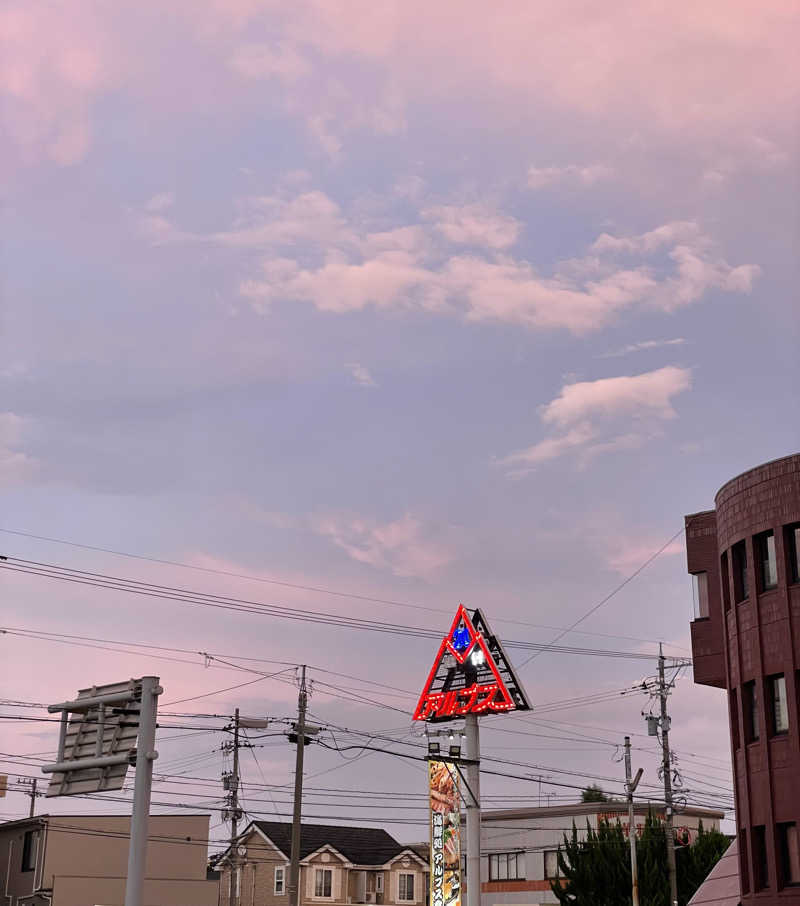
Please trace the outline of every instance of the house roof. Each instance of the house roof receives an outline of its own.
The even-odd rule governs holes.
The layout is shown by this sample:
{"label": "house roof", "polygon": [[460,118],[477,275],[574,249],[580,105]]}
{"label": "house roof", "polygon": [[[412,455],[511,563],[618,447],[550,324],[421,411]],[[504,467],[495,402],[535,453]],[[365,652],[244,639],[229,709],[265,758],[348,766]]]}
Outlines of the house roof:
{"label": "house roof", "polygon": [[[353,864],[372,865],[384,864],[409,847],[400,844],[383,829],[370,827],[352,827],[302,823],[301,830],[300,859],[303,859],[326,845],[331,846]],[[253,825],[259,829],[288,859],[291,854],[291,823],[263,821],[254,821]]]}
{"label": "house roof", "polygon": [[741,890],[739,878],[738,849],[735,838],[728,848],[690,900],[688,906],[739,906],[741,899]]}
{"label": "house roof", "polygon": [[[571,803],[549,806],[529,807],[482,811],[481,818],[482,824],[498,821],[521,819],[556,817],[565,817],[578,819],[597,814],[608,815],[618,815],[622,818],[627,813],[628,805],[626,800],[612,800],[603,802]],[[683,810],[683,814],[704,819],[722,819],[725,815],[724,811],[704,807],[688,806]],[[665,807],[664,802],[652,801],[636,801],[634,805],[635,815],[647,815],[650,810],[655,814],[663,814]]]}

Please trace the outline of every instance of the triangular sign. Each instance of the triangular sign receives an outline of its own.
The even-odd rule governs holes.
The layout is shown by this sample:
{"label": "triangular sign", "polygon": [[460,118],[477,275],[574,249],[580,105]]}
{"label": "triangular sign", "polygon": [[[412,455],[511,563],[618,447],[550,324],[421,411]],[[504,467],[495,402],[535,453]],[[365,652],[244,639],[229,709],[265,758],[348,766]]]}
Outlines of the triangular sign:
{"label": "triangular sign", "polygon": [[472,619],[464,606],[460,604],[449,632],[442,641],[415,711],[414,720],[437,722],[452,720],[468,714],[482,715],[504,713],[516,710],[530,710],[528,699],[511,666],[499,641],[491,632],[481,611],[475,610]]}

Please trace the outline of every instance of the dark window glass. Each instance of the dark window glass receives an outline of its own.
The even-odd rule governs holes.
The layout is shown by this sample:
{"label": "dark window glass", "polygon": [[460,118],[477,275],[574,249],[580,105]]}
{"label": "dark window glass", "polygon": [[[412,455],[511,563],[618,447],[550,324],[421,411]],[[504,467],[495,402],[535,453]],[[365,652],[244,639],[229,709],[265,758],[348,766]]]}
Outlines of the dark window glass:
{"label": "dark window glass", "polygon": [[785,527],[786,546],[789,563],[788,574],[792,583],[796,583],[800,582],[800,524],[796,524]]}
{"label": "dark window glass", "polygon": [[33,830],[25,832],[23,841],[21,870],[25,872],[34,870],[36,862],[38,843],[38,832]]}
{"label": "dark window glass", "polygon": [[745,541],[741,541],[734,545],[731,550],[732,556],[733,576],[734,582],[734,596],[737,603],[749,597],[748,581],[747,557]]}
{"label": "dark window glass", "polygon": [[747,848],[747,830],[742,828],[739,832],[739,854],[740,870],[741,890],[742,894],[748,894],[750,890],[749,856]]}
{"label": "dark window glass", "polygon": [[745,723],[745,742],[751,742],[758,740],[760,736],[759,727],[759,712],[757,691],[755,682],[751,681],[742,685],[742,697],[743,715]]}
{"label": "dark window glass", "polygon": [[767,685],[770,697],[770,707],[771,729],[774,735],[788,732],[788,714],[785,679],[784,675],[776,675],[768,678]]}
{"label": "dark window glass", "polygon": [[766,829],[764,825],[752,827],[753,839],[753,875],[754,885],[756,890],[763,889],[769,887],[769,875],[767,853]]}
{"label": "dark window glass", "polygon": [[782,881],[783,886],[794,885],[800,885],[800,840],[796,823],[792,822],[778,825],[778,839],[780,850]]}
{"label": "dark window glass", "polygon": [[414,877],[413,873],[401,873],[399,876],[399,885],[398,896],[400,900],[407,901],[414,901]]}
{"label": "dark window glass", "polygon": [[729,697],[730,715],[731,732],[734,749],[738,749],[741,743],[740,738],[740,731],[738,707],[738,698],[736,690],[734,689],[730,691]]}
{"label": "dark window glass", "polygon": [[721,567],[721,576],[723,603],[725,612],[729,611],[731,606],[730,591],[730,577],[728,567],[728,557],[727,552],[722,554],[720,563]]}
{"label": "dark window glass", "polygon": [[755,556],[758,560],[758,569],[760,589],[765,590],[777,587],[777,565],[774,532],[768,531],[755,536],[754,541]]}

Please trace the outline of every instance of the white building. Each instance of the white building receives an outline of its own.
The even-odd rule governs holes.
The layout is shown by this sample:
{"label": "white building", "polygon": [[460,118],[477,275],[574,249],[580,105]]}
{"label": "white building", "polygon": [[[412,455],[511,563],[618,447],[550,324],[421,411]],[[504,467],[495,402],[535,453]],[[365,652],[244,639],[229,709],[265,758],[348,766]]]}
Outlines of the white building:
{"label": "white building", "polygon": [[[627,802],[575,803],[574,804],[483,812],[481,830],[481,906],[542,906],[559,903],[550,887],[550,880],[557,877],[557,852],[565,833],[571,833],[573,821],[580,837],[585,837],[587,824],[595,830],[599,820],[620,821],[627,836],[628,830]],[[691,842],[696,836],[701,820],[706,830],[718,829],[725,812],[710,809],[690,807],[675,817],[675,830],[680,840]],[[663,803],[635,803],[636,833],[641,833],[649,810],[663,819]]]}

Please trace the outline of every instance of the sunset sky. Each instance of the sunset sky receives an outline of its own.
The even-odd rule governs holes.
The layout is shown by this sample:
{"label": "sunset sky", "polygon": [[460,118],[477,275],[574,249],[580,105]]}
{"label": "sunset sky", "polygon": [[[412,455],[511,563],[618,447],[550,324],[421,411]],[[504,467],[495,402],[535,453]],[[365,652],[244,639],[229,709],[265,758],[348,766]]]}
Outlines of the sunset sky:
{"label": "sunset sky", "polygon": [[[680,532],[684,514],[710,508],[718,487],[743,469],[799,449],[798,419],[798,15],[789,0],[693,4],[416,0],[175,0],[169,2],[7,0],[0,12],[2,250],[0,291],[0,555],[273,604],[446,631],[458,603],[482,608],[504,640],[548,643],[666,546],[652,563],[558,644],[619,652],[688,654],[691,589]],[[2,571],[3,627],[109,640],[90,647],[0,634],[0,682],[5,698],[37,704],[64,700],[83,687],[151,673],[161,675],[166,711],[291,715],[297,698],[290,664],[313,664],[312,712],[318,722],[418,743],[409,719],[437,642],[205,608]],[[571,785],[624,774],[614,746],[625,734],[645,734],[646,695],[484,720],[486,752],[525,765],[507,770]],[[730,802],[724,693],[692,685],[689,669],[671,701],[675,746],[692,798]],[[653,661],[547,652],[519,669],[535,707],[634,685],[653,672]],[[387,755],[315,748],[306,762],[312,788],[423,794],[424,768]],[[4,720],[0,771],[26,777],[55,747],[54,725]],[[222,767],[221,733],[160,743],[160,767],[216,779]],[[294,748],[277,735],[244,761],[246,783],[290,784]],[[421,798],[417,812],[377,816],[403,842],[427,836]],[[200,650],[280,676],[231,691],[195,698],[254,678],[231,666],[207,666]],[[288,795],[253,791],[251,814],[287,814]],[[486,796],[539,795],[539,785],[486,779]],[[120,810],[124,804],[52,799],[38,811]],[[634,760],[657,786],[654,740],[640,735]],[[146,643],[189,653],[127,654],[110,642]],[[15,790],[0,805],[4,818],[27,813],[27,800]],[[346,806],[354,820],[375,821],[378,810]],[[335,807],[315,803],[306,813],[341,818]],[[578,791],[545,783],[541,789],[569,799]],[[206,810],[219,809],[222,789],[215,786]]]}

